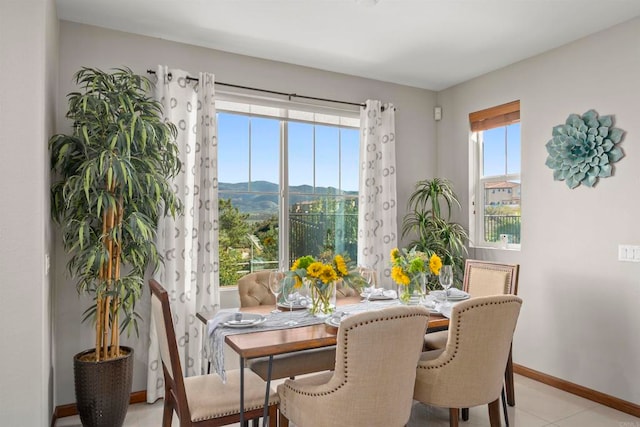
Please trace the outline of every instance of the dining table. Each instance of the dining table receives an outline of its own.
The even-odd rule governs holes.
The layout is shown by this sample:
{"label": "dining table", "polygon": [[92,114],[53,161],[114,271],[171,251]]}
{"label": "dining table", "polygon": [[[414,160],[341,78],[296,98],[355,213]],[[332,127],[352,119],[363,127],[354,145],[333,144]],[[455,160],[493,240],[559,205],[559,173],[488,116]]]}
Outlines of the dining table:
{"label": "dining table", "polygon": [[[331,325],[324,322],[307,325],[296,325],[273,330],[254,330],[247,328],[225,336],[224,342],[239,355],[240,363],[240,426],[244,421],[244,368],[247,359],[268,357],[268,361],[263,422],[263,427],[267,425],[268,417],[268,405],[273,357],[282,354],[333,346],[337,341],[338,327]],[[360,297],[346,297],[337,299],[336,310],[356,307],[358,311],[381,308],[380,305],[363,302]],[[446,329],[449,324],[449,319],[441,314],[437,313],[431,313],[429,319],[427,330],[437,330]],[[238,308],[237,312],[258,314],[266,316],[270,315],[275,305],[258,305],[260,306]],[[216,316],[217,311],[203,311],[196,314],[197,318],[206,325]],[[396,300],[388,304],[399,304]]]}

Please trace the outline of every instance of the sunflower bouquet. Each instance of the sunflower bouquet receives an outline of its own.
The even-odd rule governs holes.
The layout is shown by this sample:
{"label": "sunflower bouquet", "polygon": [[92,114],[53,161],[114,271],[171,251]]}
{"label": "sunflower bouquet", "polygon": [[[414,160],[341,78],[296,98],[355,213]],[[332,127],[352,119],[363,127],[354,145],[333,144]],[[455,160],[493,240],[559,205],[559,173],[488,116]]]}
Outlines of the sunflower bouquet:
{"label": "sunflower bouquet", "polygon": [[417,303],[426,294],[427,278],[429,274],[439,275],[440,270],[442,266],[442,260],[436,253],[428,254],[413,248],[409,250],[394,248],[391,252],[390,256],[392,266],[391,277],[398,285],[398,293],[400,301],[406,303]]}
{"label": "sunflower bouquet", "polygon": [[308,286],[309,296],[311,302],[309,308],[313,315],[327,315],[333,312],[335,308],[336,282],[342,280],[347,285],[355,288],[359,288],[363,281],[358,272],[350,269],[348,262],[342,255],[336,255],[328,261],[324,262],[308,255],[299,258],[294,262],[288,275],[294,278],[293,286],[300,289],[304,285]]}

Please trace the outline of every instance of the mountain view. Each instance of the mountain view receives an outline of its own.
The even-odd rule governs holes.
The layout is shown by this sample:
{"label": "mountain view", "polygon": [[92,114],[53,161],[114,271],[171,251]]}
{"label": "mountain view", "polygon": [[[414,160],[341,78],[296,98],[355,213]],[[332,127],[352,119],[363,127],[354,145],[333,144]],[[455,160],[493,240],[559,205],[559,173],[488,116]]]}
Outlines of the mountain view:
{"label": "mountain view", "polygon": [[[253,219],[261,214],[272,215],[277,215],[278,211],[278,204],[279,188],[278,184],[265,181],[253,181],[251,184],[251,193],[248,192],[249,186],[247,182],[239,183],[219,183],[219,198],[224,199],[231,199],[233,206],[237,208],[242,212],[252,214]],[[338,195],[353,196],[357,196],[358,191],[339,191],[333,187],[316,187],[314,193],[314,188],[309,185],[290,186],[289,197],[290,205],[306,201],[318,196],[329,195],[333,196]]]}

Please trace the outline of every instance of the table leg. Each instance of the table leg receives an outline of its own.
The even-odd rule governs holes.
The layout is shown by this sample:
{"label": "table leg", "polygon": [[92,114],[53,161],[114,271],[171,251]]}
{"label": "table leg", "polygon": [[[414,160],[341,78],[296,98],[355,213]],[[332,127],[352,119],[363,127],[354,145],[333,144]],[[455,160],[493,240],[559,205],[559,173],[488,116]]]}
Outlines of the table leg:
{"label": "table leg", "polygon": [[241,355],[240,358],[240,426],[244,426],[244,362],[245,364],[244,359]]}
{"label": "table leg", "polygon": [[266,386],[264,406],[263,421],[263,427],[267,427],[268,417],[269,419],[268,410],[270,390],[270,384],[272,373],[272,369],[273,355],[270,355],[269,358],[267,373],[267,377]]}

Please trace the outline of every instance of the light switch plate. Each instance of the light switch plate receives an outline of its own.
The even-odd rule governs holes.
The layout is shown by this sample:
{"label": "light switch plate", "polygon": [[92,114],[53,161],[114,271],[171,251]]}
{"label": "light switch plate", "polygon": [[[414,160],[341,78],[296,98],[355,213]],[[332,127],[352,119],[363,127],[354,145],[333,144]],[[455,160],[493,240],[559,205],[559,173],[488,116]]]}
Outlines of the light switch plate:
{"label": "light switch plate", "polygon": [[640,262],[640,246],[634,245],[618,245],[618,260],[628,262]]}

